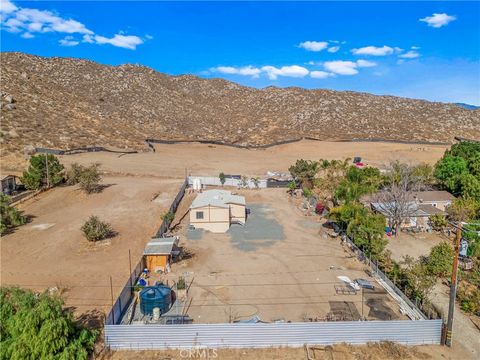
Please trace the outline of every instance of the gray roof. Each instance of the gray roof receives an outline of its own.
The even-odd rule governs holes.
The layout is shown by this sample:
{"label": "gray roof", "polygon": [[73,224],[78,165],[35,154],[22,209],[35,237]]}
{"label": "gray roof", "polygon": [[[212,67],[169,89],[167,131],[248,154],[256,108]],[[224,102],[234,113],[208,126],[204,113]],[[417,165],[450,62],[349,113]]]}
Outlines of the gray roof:
{"label": "gray roof", "polygon": [[233,204],[246,205],[244,196],[234,195],[229,191],[213,189],[215,190],[208,190],[201,193],[195,198],[190,207],[191,209],[203,207],[207,206],[211,206],[225,208],[229,208],[229,204]]}
{"label": "gray roof", "polygon": [[145,247],[144,251],[144,255],[170,255],[174,246],[178,244],[178,237],[174,237],[160,238],[154,238],[149,241]]}
{"label": "gray roof", "polygon": [[[427,204],[417,204],[412,202],[407,204],[411,210],[410,217],[423,217],[437,214],[446,215],[445,212],[431,205]],[[394,202],[388,203],[380,203],[376,202],[371,204],[373,209],[381,213],[387,217],[390,215],[388,211],[394,209]]]}

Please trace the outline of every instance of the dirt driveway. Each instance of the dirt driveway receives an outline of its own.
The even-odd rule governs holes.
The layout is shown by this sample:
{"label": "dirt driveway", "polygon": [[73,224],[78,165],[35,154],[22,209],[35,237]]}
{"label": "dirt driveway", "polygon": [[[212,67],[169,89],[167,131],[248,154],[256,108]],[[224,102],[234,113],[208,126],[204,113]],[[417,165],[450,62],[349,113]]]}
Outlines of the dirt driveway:
{"label": "dirt driveway", "polygon": [[363,266],[342,247],[340,240],[327,237],[325,230],[317,217],[304,216],[283,189],[239,190],[240,195],[246,196],[247,206],[252,211],[245,227],[234,224],[226,234],[215,234],[208,232],[197,233],[187,229],[189,220],[185,218],[179,231],[182,244],[195,253],[193,258],[173,266],[172,277],[188,273],[188,280],[194,280],[190,292],[191,303],[188,313],[198,323],[226,322],[246,319],[258,315],[263,321],[306,321],[323,318],[330,314],[346,320],[358,320],[363,315],[369,319],[405,319],[398,312],[398,306],[377,283],[375,291],[364,291],[363,308],[361,291],[354,295],[336,294],[335,286],[344,285],[336,276],[347,276],[353,279],[360,277],[367,278]]}
{"label": "dirt driveway", "polygon": [[[1,277],[2,285],[10,284],[40,290],[51,287],[57,287],[64,292],[67,305],[75,307],[79,314],[91,310],[108,311],[111,306],[110,275],[113,281],[114,298],[124,285],[129,274],[129,250],[131,251],[132,265],[135,266],[143,251],[144,245],[156,231],[161,222],[160,215],[167,210],[182,181],[140,177],[105,177],[103,183],[106,187],[102,193],[87,196],[76,187],[68,186],[55,188],[23,204],[19,208],[33,218],[30,223],[1,238]],[[81,225],[93,214],[110,223],[118,233],[117,237],[95,244],[91,244],[85,240],[80,230]],[[152,201],[157,193],[158,197]]]}

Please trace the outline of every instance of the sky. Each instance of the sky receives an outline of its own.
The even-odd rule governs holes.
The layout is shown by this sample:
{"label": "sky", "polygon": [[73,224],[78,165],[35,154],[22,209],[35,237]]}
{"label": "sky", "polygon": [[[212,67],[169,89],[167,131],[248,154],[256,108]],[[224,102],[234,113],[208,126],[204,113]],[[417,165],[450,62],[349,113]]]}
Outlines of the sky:
{"label": "sky", "polygon": [[117,65],[127,63],[141,64],[172,75],[191,74],[207,78],[220,77],[245,85],[261,88],[266,86],[315,88],[356,91],[446,102],[461,102],[480,106],[480,2],[439,1],[371,2],[213,2],[45,1],[28,1],[0,0],[0,51],[19,51],[37,55],[84,58],[105,64]]}

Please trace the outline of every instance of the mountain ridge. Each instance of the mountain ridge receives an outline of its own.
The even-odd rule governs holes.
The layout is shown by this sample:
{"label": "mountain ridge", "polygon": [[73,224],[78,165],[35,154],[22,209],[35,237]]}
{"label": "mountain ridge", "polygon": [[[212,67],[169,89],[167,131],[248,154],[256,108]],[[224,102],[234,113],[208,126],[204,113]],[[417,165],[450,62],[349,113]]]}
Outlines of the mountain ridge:
{"label": "mountain ridge", "polygon": [[322,89],[282,88],[269,86],[261,89],[245,86],[219,78],[207,79],[188,74],[171,76],[142,65],[129,64],[105,65],[86,59],[53,57],[49,58],[15,52],[1,52],[0,57],[2,71],[0,83],[2,95],[2,108],[1,137],[3,152],[20,154],[26,146],[65,148],[96,145],[145,150],[145,138],[171,140],[211,140],[243,145],[260,145],[302,137],[313,137],[326,140],[376,139],[451,142],[455,136],[480,139],[480,110],[467,110],[457,105],[384,95]]}

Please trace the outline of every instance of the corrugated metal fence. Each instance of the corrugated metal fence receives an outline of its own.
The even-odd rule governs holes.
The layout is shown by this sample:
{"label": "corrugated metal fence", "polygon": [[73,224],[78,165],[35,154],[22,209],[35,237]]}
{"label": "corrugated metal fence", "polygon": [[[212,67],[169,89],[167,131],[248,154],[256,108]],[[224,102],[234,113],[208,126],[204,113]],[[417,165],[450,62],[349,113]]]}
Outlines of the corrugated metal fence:
{"label": "corrugated metal fence", "polygon": [[236,324],[197,324],[175,325],[105,325],[105,339],[107,346],[113,349],[153,349],[182,348],[257,348],[287,346],[292,347],[299,347],[305,344],[333,344],[338,343],[363,344],[370,342],[390,341],[405,344],[415,345],[420,344],[441,344],[442,320],[432,320],[412,321],[402,320],[400,321],[327,322],[302,323]]}

